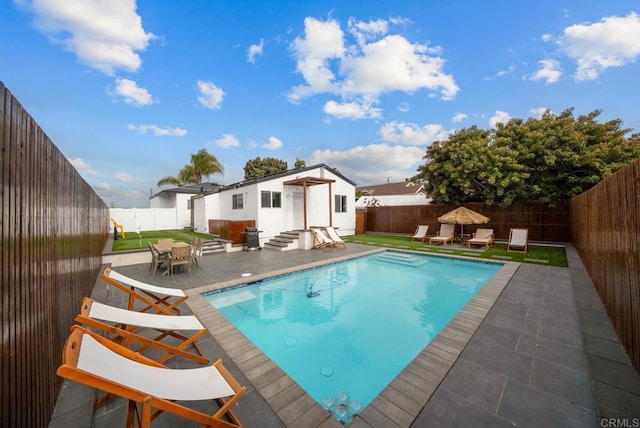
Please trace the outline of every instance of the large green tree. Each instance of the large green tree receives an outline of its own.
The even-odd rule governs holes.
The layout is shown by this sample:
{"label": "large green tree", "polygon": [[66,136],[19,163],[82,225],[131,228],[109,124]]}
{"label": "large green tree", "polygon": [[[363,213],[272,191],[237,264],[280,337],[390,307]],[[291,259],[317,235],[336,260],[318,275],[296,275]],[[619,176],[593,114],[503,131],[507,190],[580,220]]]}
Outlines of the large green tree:
{"label": "large green tree", "polygon": [[178,177],[168,176],[160,179],[157,184],[159,187],[165,185],[172,185],[181,186],[187,184],[198,184],[202,183],[202,179],[212,174],[223,174],[224,170],[223,167],[215,156],[211,154],[205,149],[201,149],[196,153],[191,155],[191,162],[183,167],[179,172]]}
{"label": "large green tree", "polygon": [[505,207],[516,201],[528,202],[539,201],[552,205],[583,192],[623,166],[640,157],[640,140],[637,133],[626,139],[629,130],[623,128],[620,119],[599,123],[597,119],[601,112],[597,110],[586,115],[575,118],[572,109],[567,109],[558,116],[548,111],[540,118],[532,118],[527,120],[513,119],[505,124],[498,124],[495,130],[481,130],[475,127],[461,130],[449,136],[449,140],[436,142],[426,150],[426,163],[418,168],[417,179],[426,181],[427,193],[438,203],[459,203],[467,201],[483,201]]}
{"label": "large green tree", "polygon": [[244,167],[244,179],[247,180],[259,178],[263,177],[267,175],[277,173],[288,169],[288,165],[286,161],[274,158],[267,158],[261,159],[259,156],[254,159],[247,161]]}

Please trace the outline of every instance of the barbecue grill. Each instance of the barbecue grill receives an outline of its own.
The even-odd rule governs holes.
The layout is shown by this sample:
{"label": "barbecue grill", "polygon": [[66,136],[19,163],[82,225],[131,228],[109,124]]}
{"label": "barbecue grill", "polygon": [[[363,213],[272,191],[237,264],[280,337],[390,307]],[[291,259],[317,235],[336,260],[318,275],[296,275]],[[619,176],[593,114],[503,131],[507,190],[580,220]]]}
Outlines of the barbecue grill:
{"label": "barbecue grill", "polygon": [[248,251],[261,250],[259,238],[259,233],[262,233],[257,228],[253,227],[246,227],[243,233],[244,237],[243,248],[244,251]]}

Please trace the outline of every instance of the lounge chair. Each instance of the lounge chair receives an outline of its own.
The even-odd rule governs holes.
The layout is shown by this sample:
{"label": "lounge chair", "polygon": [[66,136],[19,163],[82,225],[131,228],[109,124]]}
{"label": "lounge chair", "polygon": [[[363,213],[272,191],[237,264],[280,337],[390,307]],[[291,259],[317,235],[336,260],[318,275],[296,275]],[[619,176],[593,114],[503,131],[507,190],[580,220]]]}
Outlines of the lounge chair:
{"label": "lounge chair", "polygon": [[442,243],[444,247],[449,242],[454,242],[455,224],[441,224],[440,229],[437,235],[433,237],[429,238],[429,246],[435,241],[437,243]]}
{"label": "lounge chair", "polygon": [[[180,289],[169,288],[156,286],[138,281],[114,271],[109,267],[105,267],[100,278],[129,295],[129,299],[127,309],[142,312],[147,312],[151,310],[168,315],[180,315],[181,311],[177,306],[187,299],[185,293]],[[140,302],[146,306],[139,309],[135,308],[135,304]]]}
{"label": "lounge chair", "polygon": [[429,226],[427,225],[418,225],[418,226],[412,238],[412,242],[416,240],[418,240],[422,242],[427,238],[427,234]]}
{"label": "lounge chair", "polygon": [[323,250],[335,248],[334,242],[328,237],[319,229],[315,228],[311,228],[311,231],[314,237],[314,243],[313,248],[319,248]]}
{"label": "lounge chair", "polygon": [[510,231],[508,243],[507,247],[507,251],[512,252],[519,252],[526,253],[528,245],[528,229],[524,229],[512,228]]}
{"label": "lounge chair", "polygon": [[[208,332],[195,315],[183,316],[171,316],[138,312],[114,307],[97,302],[89,298],[84,298],[82,303],[80,312],[74,320],[78,323],[90,327],[106,336],[112,340],[138,352],[142,352],[151,347],[162,352],[158,357],[153,357],[155,361],[162,363],[175,356],[180,356],[204,364],[209,364],[209,359],[204,357],[196,341]],[[159,335],[152,337],[134,332],[140,328],[146,328],[158,331]],[[197,353],[186,351],[192,344]],[[187,336],[183,333],[187,331],[195,331],[193,335]],[[166,338],[174,338],[169,341],[163,342]]]}
{"label": "lounge chair", "polygon": [[494,236],[493,229],[486,229],[478,228],[471,238],[467,240],[467,247],[471,249],[471,245],[480,245],[489,247],[493,244],[494,240]]}
{"label": "lounge chair", "polygon": [[325,227],[325,229],[329,237],[334,243],[335,248],[344,249],[346,249],[346,243],[338,234],[336,230],[331,226],[327,226],[329,227]]}
{"label": "lounge chair", "polygon": [[[201,425],[230,428],[238,428],[242,426],[231,409],[248,390],[240,385],[219,360],[210,366],[190,369],[169,369],[158,363],[79,326],[75,324],[64,348],[62,358],[63,363],[57,370],[58,375],[65,378],[129,400],[127,426],[133,426],[135,417],[140,427],[148,427],[159,414],[165,411],[197,422]],[[176,402],[208,400],[216,399],[221,407],[211,415]]]}

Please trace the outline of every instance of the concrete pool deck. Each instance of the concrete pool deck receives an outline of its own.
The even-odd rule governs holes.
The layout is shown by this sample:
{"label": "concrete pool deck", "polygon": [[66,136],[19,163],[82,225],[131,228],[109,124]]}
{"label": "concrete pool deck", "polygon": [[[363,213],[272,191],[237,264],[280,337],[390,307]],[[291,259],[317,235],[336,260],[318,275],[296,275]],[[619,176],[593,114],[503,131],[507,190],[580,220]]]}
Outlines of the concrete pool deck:
{"label": "concrete pool deck", "polygon": [[[568,245],[569,269],[541,265],[508,263],[433,341],[352,423],[351,427],[436,426],[547,426],[601,426],[599,417],[632,421],[640,416],[640,381],[612,328],[588,276],[574,249]],[[222,358],[229,369],[249,391],[241,400],[235,411],[245,427],[328,427],[341,425],[336,421],[202,298],[200,293],[246,281],[240,274],[251,273],[251,280],[377,251],[385,249],[349,243],[347,249],[325,252],[319,250],[278,252],[268,250],[216,254],[204,257],[202,267],[193,267],[191,274],[179,273],[172,278],[150,275],[147,262],[113,268],[118,272],[155,285],[182,288],[190,295],[188,306],[210,330],[211,334],[199,344],[210,359]],[[124,425],[126,417],[126,401],[119,399],[92,413],[90,404],[93,397],[91,390],[65,381],[50,426],[82,426],[107,427]],[[115,306],[124,306],[124,295],[98,279],[92,297]],[[188,421],[166,414],[153,423],[155,427],[192,426]],[[174,367],[188,367],[186,363],[172,359]]]}

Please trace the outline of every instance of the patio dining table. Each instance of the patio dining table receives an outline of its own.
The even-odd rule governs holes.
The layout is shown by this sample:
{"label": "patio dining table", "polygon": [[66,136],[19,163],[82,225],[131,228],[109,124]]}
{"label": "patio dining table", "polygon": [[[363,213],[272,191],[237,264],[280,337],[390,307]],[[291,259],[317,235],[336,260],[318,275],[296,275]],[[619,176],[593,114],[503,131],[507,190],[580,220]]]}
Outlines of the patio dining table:
{"label": "patio dining table", "polygon": [[[173,248],[191,247],[191,244],[185,242],[179,241],[180,242],[161,243],[153,244],[154,247],[158,252],[161,256],[166,256],[167,258],[171,258],[171,252]],[[162,274],[162,276],[168,275],[171,270],[167,268]]]}

